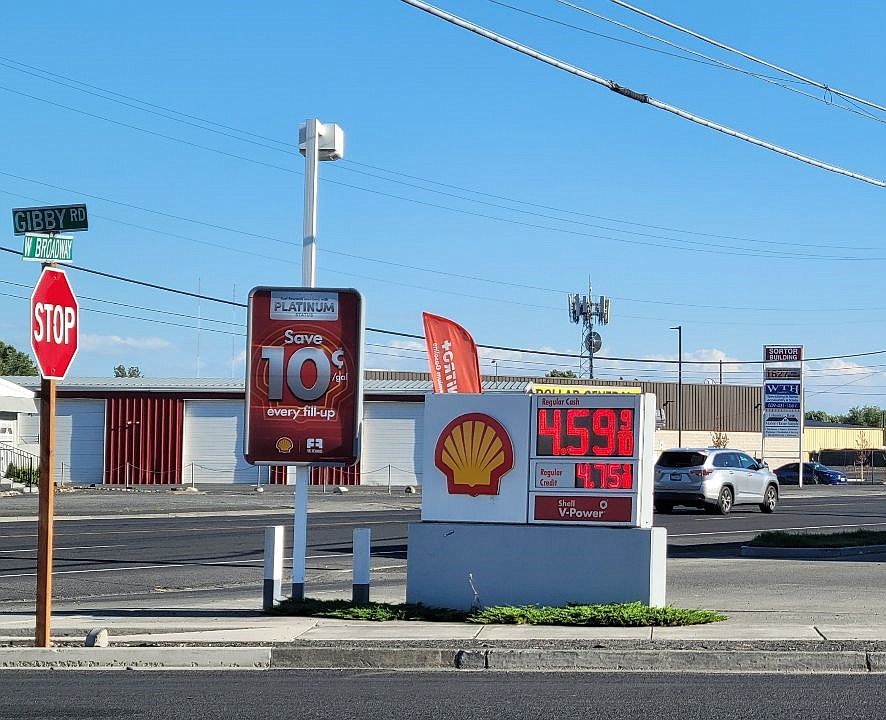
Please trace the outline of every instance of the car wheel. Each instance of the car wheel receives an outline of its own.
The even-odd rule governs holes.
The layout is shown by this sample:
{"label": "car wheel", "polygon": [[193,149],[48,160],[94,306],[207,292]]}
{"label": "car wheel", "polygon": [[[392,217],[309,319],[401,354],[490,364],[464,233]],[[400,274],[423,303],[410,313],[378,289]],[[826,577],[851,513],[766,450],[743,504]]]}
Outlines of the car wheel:
{"label": "car wheel", "polygon": [[764,500],[759,506],[761,511],[765,513],[773,513],[778,502],[778,489],[773,485],[769,485],[764,495]]}
{"label": "car wheel", "polygon": [[654,505],[656,511],[662,514],[672,514],[674,505],[673,503],[667,502],[656,502]]}
{"label": "car wheel", "polygon": [[730,513],[733,505],[733,494],[731,488],[727,487],[723,487],[719,494],[716,507],[717,512],[721,515],[726,515]]}

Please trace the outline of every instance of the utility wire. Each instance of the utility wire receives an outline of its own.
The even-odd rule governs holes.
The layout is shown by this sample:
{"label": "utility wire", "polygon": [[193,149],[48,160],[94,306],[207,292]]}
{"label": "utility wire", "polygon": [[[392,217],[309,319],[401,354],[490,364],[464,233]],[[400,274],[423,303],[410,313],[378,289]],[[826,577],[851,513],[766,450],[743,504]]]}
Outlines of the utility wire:
{"label": "utility wire", "polygon": [[[642,227],[681,233],[761,244],[768,246],[790,246],[807,248],[817,248],[832,249],[830,245],[771,240],[759,240],[707,233],[702,233],[674,228],[668,228],[633,222],[615,218],[609,218],[513,199],[447,184],[376,167],[371,165],[346,160],[344,164],[336,164],[332,167],[337,171],[353,172],[387,182],[391,182],[427,192],[432,192],[465,201],[494,207],[512,212],[518,212],[554,220],[617,232],[668,240],[679,243],[688,241],[657,235],[643,233],[582,222],[568,218],[555,217],[518,208],[503,206],[478,200],[475,196],[480,195],[503,200],[515,204],[541,208],[547,210]],[[161,133],[128,123],[124,123],[95,113],[91,113],[31,94],[0,86],[0,90],[22,95],[31,99],[72,110],[87,116],[168,140],[210,152],[298,175],[303,174],[296,169],[265,162]],[[416,199],[381,192],[363,187],[329,179],[324,179],[325,183],[337,184],[346,187],[409,202],[426,205],[447,211],[477,216],[503,222],[516,222],[509,219],[477,214],[462,209],[428,203]],[[468,197],[448,193],[359,170],[347,166],[349,163],[387,173],[401,176],[440,186],[453,188],[469,193]],[[156,105],[108,90],[102,89],[103,92],[128,98],[151,107],[160,107],[169,112],[189,118],[195,118],[204,123],[217,125],[245,135],[260,137],[246,131],[219,124],[204,118],[200,118]],[[248,142],[285,153],[290,156],[296,156],[295,147],[281,141],[270,140],[284,147],[275,147],[262,143],[256,143],[229,133],[221,132],[223,136]],[[177,118],[172,115],[161,113],[130,103],[122,102],[124,106],[145,111],[150,113],[195,127],[217,132],[211,128]],[[870,251],[877,248],[843,246],[847,250]],[[813,256],[828,259],[855,260],[859,258],[825,256]],[[756,252],[779,257],[778,252],[769,250],[760,250]],[[8,63],[0,61],[0,65],[15,70],[26,72]],[[693,243],[705,247],[723,248],[723,245],[715,244]],[[116,102],[120,102],[113,97],[106,97],[97,93],[89,93]],[[801,254],[802,259],[810,259],[808,252]],[[52,76],[55,74],[41,69],[39,72]],[[97,87],[82,82],[87,87]],[[39,77],[43,77],[35,73],[27,73]],[[41,79],[59,82],[45,77]],[[868,256],[863,260],[871,260]],[[80,81],[70,80],[79,84]],[[545,226],[530,226],[543,228]],[[785,252],[784,257],[790,257]],[[625,240],[618,240],[622,242],[629,242]],[[758,255],[747,255],[754,257]],[[726,248],[734,247],[730,245]]]}
{"label": "utility wire", "polygon": [[[886,119],[880,117],[866,110],[840,105],[827,98],[823,98],[790,85],[780,79],[753,72],[685,47],[666,39],[649,33],[627,24],[597,13],[567,0],[553,0],[556,2],[580,12],[677,49],[710,62],[704,62],[691,57],[686,57],[670,53],[666,53],[678,58],[715,66],[742,74],[806,97],[835,109],[842,110],[881,123],[886,123]],[[555,19],[533,13],[528,14],[553,23],[561,24],[580,31],[595,34],[585,28],[562,23]],[[507,5],[496,0],[487,0],[526,14],[527,11]],[[647,46],[630,43],[638,47],[645,48]]]}
{"label": "utility wire", "polygon": [[636,101],[673,114],[686,120],[820,169],[849,177],[881,188],[886,187],[886,181],[870,177],[854,171],[834,165],[771,143],[707,119],[658,100],[646,94],[635,91],[570,64],[510,39],[420,0],[400,0],[407,4],[455,25],[537,60],[607,88],[623,96]]}
{"label": "utility wire", "polygon": [[621,0],[609,0],[617,5],[668,27],[690,35],[702,41],[732,53],[737,54],[747,59],[821,89],[827,92],[881,111],[886,111],[886,106],[862,98],[832,87],[827,84],[807,77],[762,59],[691,30]]}

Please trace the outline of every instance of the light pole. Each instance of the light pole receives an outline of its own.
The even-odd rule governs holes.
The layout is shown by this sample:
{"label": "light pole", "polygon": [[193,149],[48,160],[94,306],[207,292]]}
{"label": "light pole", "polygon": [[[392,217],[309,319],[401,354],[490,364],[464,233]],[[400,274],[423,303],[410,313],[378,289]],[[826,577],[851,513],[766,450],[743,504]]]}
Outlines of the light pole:
{"label": "light pole", "polygon": [[682,325],[678,325],[668,329],[677,330],[678,336],[678,394],[677,398],[678,416],[678,447],[682,447],[683,413],[683,397],[682,374]]}
{"label": "light pole", "polygon": [[[344,152],[344,134],[339,126],[332,124],[322,124],[316,119],[308,119],[299,129],[299,148],[305,159],[304,212],[303,232],[302,287],[316,287],[316,234],[317,212],[318,162],[342,159]],[[310,483],[310,465],[296,465],[296,478],[292,557],[292,599],[304,600],[308,484]]]}

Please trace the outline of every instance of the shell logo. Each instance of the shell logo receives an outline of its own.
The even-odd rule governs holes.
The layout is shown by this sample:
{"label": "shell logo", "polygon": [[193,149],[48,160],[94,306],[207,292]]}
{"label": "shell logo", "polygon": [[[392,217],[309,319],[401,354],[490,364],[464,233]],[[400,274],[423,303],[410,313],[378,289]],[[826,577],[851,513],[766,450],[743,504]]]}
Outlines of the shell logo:
{"label": "shell logo", "polygon": [[513,468],[513,446],[507,431],[497,420],[483,413],[468,413],[455,418],[444,428],[437,440],[435,451],[435,466],[447,477],[447,489],[450,494],[487,495],[499,495],[500,478]]}
{"label": "shell logo", "polygon": [[275,446],[278,451],[282,453],[290,453],[294,447],[294,443],[290,438],[286,437],[280,437],[277,441]]}

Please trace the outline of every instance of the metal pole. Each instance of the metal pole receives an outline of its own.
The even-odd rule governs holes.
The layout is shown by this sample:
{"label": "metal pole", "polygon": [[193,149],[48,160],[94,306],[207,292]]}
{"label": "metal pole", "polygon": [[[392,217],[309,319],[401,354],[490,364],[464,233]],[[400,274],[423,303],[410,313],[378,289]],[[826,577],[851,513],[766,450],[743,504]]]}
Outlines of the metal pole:
{"label": "metal pole", "polygon": [[719,362],[719,384],[722,385],[723,383],[723,362],[722,358]]}
{"label": "metal pole", "polygon": [[271,610],[281,599],[284,540],[283,541],[284,527],[280,526],[265,527],[264,562],[263,605],[263,610]]}
{"label": "metal pole", "polygon": [[682,324],[669,328],[678,332],[678,395],[677,399],[678,409],[678,447],[682,447],[683,413],[683,395],[682,372]]}
{"label": "metal pole", "polygon": [[[317,119],[307,119],[305,125],[305,169],[303,231],[302,287],[316,287],[316,239],[318,172],[319,157],[318,146],[320,124]],[[292,578],[292,597],[295,601],[304,599],[305,558],[306,553],[307,497],[310,478],[310,465],[298,465],[295,470],[295,510],[293,532]]]}
{"label": "metal pole", "polygon": [[40,462],[37,577],[36,620],[35,647],[50,647],[51,639],[52,579],[53,551],[54,491],[53,478],[56,402],[56,380],[42,378],[41,383],[40,410]]}
{"label": "metal pole", "polygon": [[371,528],[354,528],[353,533],[353,559],[352,602],[356,604],[365,604],[370,602],[370,558]]}
{"label": "metal pole", "polygon": [[392,469],[390,464],[389,463],[387,467],[388,471],[388,493],[390,496],[391,492],[391,471]]}

